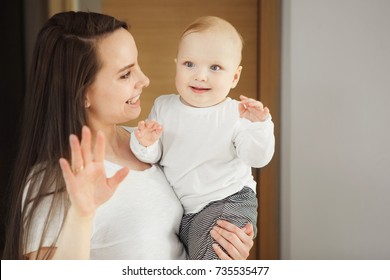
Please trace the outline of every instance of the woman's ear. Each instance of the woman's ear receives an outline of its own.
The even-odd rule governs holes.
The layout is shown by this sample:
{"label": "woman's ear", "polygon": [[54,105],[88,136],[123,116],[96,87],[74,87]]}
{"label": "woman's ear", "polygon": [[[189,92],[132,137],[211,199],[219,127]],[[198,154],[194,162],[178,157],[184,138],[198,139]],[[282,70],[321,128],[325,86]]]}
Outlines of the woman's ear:
{"label": "woman's ear", "polygon": [[87,109],[91,106],[89,100],[88,95],[86,95],[85,102],[85,108]]}
{"label": "woman's ear", "polygon": [[238,81],[239,81],[242,69],[242,68],[241,64],[240,67],[239,65],[234,75],[231,88],[235,88],[238,83]]}

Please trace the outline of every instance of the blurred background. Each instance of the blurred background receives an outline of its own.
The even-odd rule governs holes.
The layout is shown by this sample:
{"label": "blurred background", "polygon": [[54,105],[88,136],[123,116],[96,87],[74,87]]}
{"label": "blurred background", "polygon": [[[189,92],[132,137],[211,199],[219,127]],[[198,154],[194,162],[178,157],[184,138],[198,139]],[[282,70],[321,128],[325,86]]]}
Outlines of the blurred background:
{"label": "blurred background", "polygon": [[242,94],[257,98],[270,107],[276,129],[277,151],[270,165],[254,172],[257,180],[260,204],[259,233],[250,259],[390,259],[390,60],[390,1],[383,0],[182,0],[15,0],[4,2],[1,9],[1,96],[1,145],[0,151],[1,249],[4,243],[5,212],[8,207],[7,201],[9,175],[18,146],[20,116],[32,50],[37,32],[48,17],[60,11],[79,10],[107,13],[127,22],[138,46],[140,65],[152,83],[142,94],[142,118],[146,118],[155,98],[160,94],[175,93],[174,80],[174,60],[180,35],[185,26],[198,16],[211,15],[221,16],[231,22],[244,37],[243,70],[239,86],[231,92],[232,99]]}

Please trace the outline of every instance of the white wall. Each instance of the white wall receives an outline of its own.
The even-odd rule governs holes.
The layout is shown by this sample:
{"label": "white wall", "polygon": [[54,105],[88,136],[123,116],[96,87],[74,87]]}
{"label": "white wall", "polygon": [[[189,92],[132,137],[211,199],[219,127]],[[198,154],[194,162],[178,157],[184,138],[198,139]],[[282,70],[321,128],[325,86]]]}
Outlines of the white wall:
{"label": "white wall", "polygon": [[282,259],[390,259],[390,28],[390,0],[282,0],[283,5],[282,40],[282,125],[281,129],[282,207]]}

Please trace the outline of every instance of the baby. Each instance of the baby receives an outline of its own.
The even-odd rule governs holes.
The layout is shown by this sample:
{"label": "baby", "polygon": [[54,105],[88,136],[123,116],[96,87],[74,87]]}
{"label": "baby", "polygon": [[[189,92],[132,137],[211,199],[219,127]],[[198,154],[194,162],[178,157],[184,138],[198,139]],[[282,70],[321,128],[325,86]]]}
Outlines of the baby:
{"label": "baby", "polygon": [[242,71],[241,56],[243,45],[242,37],[230,23],[218,17],[208,16],[198,18],[185,29],[180,41],[176,61],[176,86],[178,94],[164,95],[157,98],[147,121],[141,121],[130,142],[131,149],[140,160],[151,163],[160,162],[166,176],[184,207],[185,213],[181,221],[180,237],[186,247],[190,259],[218,259],[212,247],[214,242],[210,232],[218,220],[226,220],[240,227],[248,223],[253,224],[256,233],[257,209],[256,183],[251,172],[251,167],[259,168],[268,164],[272,158],[275,144],[274,127],[269,110],[261,102],[240,95],[241,102],[228,97],[229,91],[237,85]]}

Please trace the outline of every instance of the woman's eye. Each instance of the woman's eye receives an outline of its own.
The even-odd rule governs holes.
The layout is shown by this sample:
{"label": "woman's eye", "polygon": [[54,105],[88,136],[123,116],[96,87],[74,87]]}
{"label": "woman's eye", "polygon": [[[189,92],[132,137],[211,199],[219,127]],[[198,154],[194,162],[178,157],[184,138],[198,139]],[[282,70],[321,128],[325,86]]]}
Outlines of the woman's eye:
{"label": "woman's eye", "polygon": [[130,71],[120,77],[122,79],[128,79],[130,76]]}
{"label": "woman's eye", "polygon": [[217,65],[213,65],[209,68],[213,71],[216,71],[221,70],[221,67]]}
{"label": "woman's eye", "polygon": [[184,64],[185,66],[190,68],[193,67],[194,67],[194,63],[190,62],[191,61],[188,61],[184,62]]}

